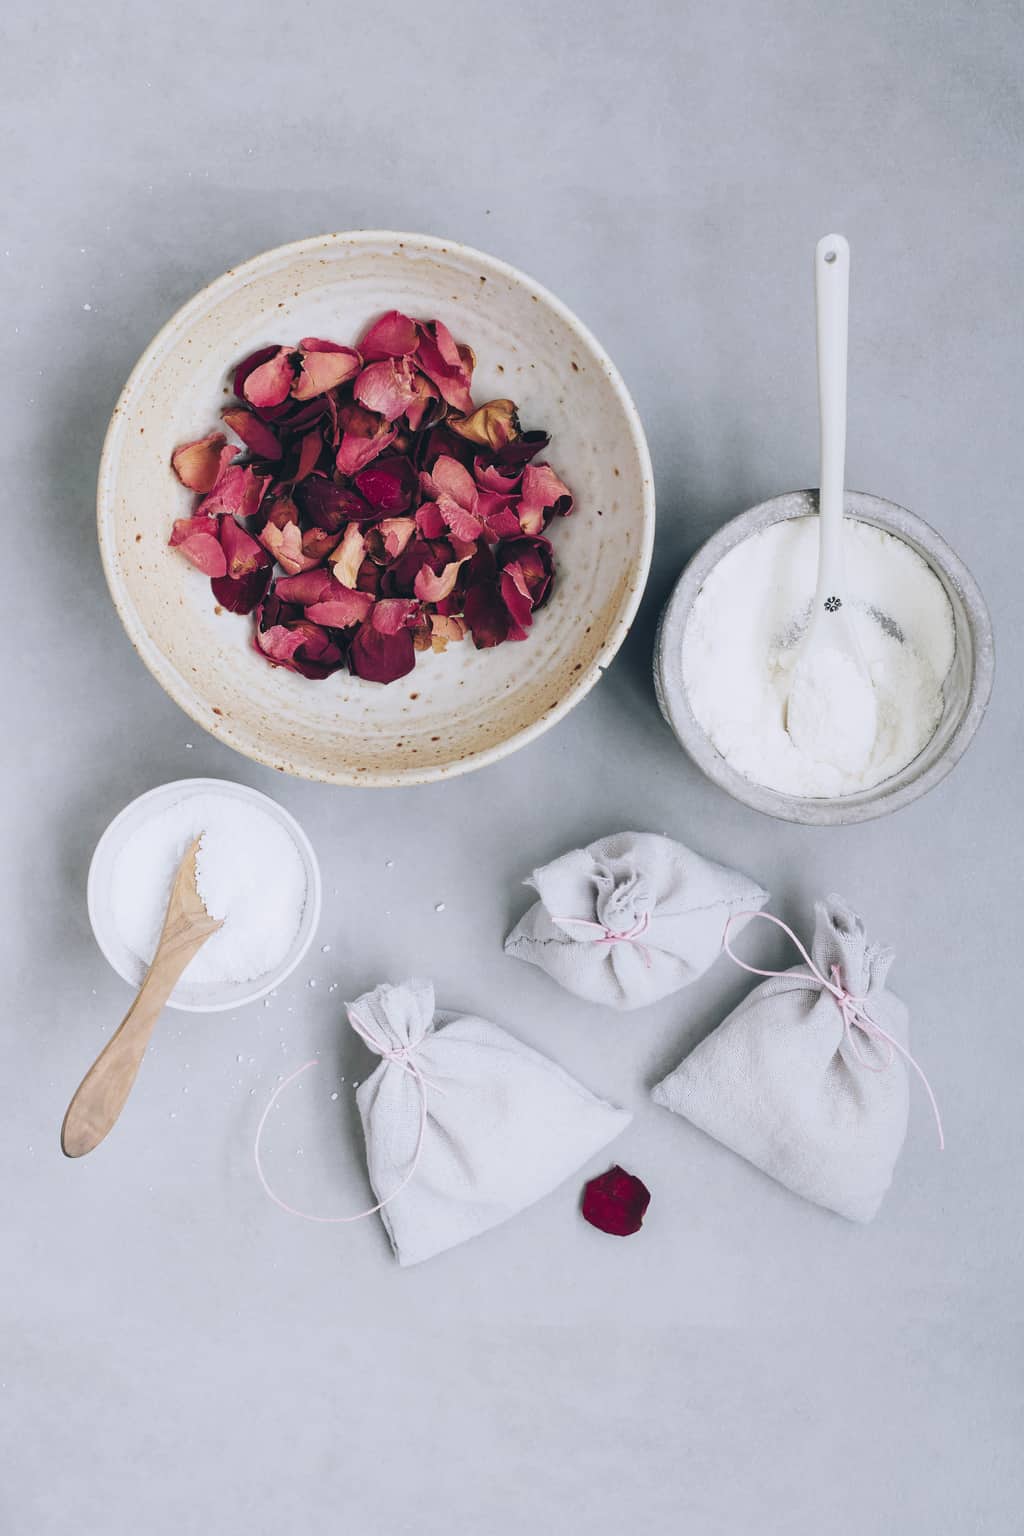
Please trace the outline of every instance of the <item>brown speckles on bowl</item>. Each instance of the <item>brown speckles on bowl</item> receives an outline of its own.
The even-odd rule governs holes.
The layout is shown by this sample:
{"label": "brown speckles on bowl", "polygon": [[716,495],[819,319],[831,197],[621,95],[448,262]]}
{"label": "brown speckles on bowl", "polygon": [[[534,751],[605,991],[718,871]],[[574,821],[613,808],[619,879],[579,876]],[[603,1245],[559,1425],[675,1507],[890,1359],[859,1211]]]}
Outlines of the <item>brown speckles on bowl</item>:
{"label": "brown speckles on bowl", "polygon": [[[362,232],[308,240],[267,253],[222,277],[180,311],[144,354],[124,390],[106,438],[98,488],[100,546],[111,591],[130,638],[147,666],[180,706],[234,748],[276,769],[334,783],[407,784],[445,777],[494,761],[533,739],[585,695],[619,646],[634,615],[647,573],[653,538],[654,506],[650,462],[639,419],[619,376],[594,339],[561,303],[498,260],[425,237]],[[552,528],[560,577],[526,642],[478,653],[468,641],[418,657],[414,695],[339,674],[316,684],[269,666],[253,653],[249,620],[213,611],[208,582],[165,545],[172,520],[187,510],[190,498],[175,481],[168,462],[174,445],[204,432],[233,361],[267,340],[283,303],[290,335],[325,333],[350,338],[386,307],[437,316],[477,352],[476,398],[502,394],[503,358],[520,354],[530,362],[513,387],[525,422],[552,431],[551,461],[575,489],[578,510]],[[147,533],[145,560],[136,544],[139,526]],[[570,368],[574,376],[571,407],[565,389]]]}

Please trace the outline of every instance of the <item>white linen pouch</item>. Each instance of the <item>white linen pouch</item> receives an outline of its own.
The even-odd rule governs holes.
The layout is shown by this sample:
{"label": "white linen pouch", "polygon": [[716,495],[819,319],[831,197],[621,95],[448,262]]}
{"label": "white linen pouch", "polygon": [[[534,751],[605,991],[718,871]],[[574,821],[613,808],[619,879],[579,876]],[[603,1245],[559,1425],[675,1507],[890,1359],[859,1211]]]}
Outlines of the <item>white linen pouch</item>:
{"label": "white linen pouch", "polygon": [[734,914],[761,909],[769,894],[748,876],[707,859],[671,839],[658,834],[627,832],[606,837],[537,869],[527,881],[540,896],[506,938],[505,953],[542,968],[570,992],[593,1002],[624,1011],[654,1003],[698,978],[720,954],[727,922]]}
{"label": "white linen pouch", "polygon": [[[868,1222],[875,1216],[889,1187],[905,1139],[908,1117],[908,1075],[902,1055],[859,1029],[848,1030],[835,996],[801,966],[762,983],[653,1090],[653,1101],[681,1115],[800,1196],[855,1221]],[[905,1050],[909,1034],[906,1006],[885,986],[893,951],[868,943],[860,918],[837,896],[817,904],[811,959],[825,978],[838,966],[844,989],[863,1001],[864,1012]]]}
{"label": "white linen pouch", "polygon": [[494,1227],[554,1190],[624,1129],[632,1115],[595,1096],[560,1067],[492,1022],[474,1016],[446,1013],[435,1016],[434,989],[428,981],[410,981],[400,986],[382,985],[357,1000],[348,1011],[364,1040],[388,1042],[381,1063],[356,1092],[364,1130],[369,1177],[396,1257],[401,1265],[415,1264]]}

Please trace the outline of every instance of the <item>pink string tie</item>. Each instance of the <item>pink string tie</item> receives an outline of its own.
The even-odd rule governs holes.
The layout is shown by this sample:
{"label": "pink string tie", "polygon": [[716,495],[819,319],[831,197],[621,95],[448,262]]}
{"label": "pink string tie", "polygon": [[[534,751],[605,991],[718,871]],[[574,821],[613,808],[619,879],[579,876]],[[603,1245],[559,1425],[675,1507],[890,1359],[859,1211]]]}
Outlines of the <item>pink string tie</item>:
{"label": "pink string tie", "polygon": [[[811,973],[803,979],[817,984],[834,997],[843,1021],[843,1033],[858,1064],[867,1071],[882,1072],[892,1067],[897,1052],[917,1075],[927,1095],[935,1120],[940,1151],[945,1147],[943,1125],[935,1096],[925,1073],[911,1053],[869,1015],[866,1008],[867,1000],[850,993],[843,983],[840,965],[832,965],[830,979],[826,978],[813,962],[810,955],[793,930],[773,914],[761,911],[745,911],[732,914],[727,922],[723,938],[723,949],[737,965],[753,975],[766,978],[792,977],[799,980],[801,973],[759,969],[748,964],[735,954],[729,943],[729,933],[734,922],[744,919],[764,919],[778,927],[790,938]],[[862,1053],[855,1029],[878,1047],[881,1060],[877,1065],[871,1063]]]}
{"label": "pink string tie", "polygon": [[652,962],[650,948],[638,941],[650,928],[650,914],[645,912],[630,929],[623,931],[616,931],[599,922],[567,916],[552,916],[551,921],[558,924],[573,924],[591,929],[602,935],[592,942],[599,944],[610,945],[621,943],[629,943],[634,944],[641,956],[645,967],[650,969]]}
{"label": "pink string tie", "polygon": [[308,1061],[277,1086],[265,1108],[258,1124],[254,1144],[254,1159],[258,1178],[266,1195],[285,1212],[305,1220],[325,1224],[347,1224],[361,1220],[379,1212],[403,1190],[413,1177],[420,1161],[428,1115],[427,1089],[443,1094],[444,1090],[427,1078],[418,1065],[413,1054],[418,1045],[391,1046],[383,1035],[377,1035],[350,1005],[348,1011],[349,1022],[368,1047],[383,1060],[398,1066],[412,1077],[419,1092],[420,1112],[416,1143],[409,1168],[401,1182],[385,1198],[366,1210],[348,1216],[327,1216],[301,1211],[281,1199],[271,1187],[263,1169],[260,1152],[262,1135],[270,1114],[283,1092],[310,1068],[319,1064],[316,1059]]}

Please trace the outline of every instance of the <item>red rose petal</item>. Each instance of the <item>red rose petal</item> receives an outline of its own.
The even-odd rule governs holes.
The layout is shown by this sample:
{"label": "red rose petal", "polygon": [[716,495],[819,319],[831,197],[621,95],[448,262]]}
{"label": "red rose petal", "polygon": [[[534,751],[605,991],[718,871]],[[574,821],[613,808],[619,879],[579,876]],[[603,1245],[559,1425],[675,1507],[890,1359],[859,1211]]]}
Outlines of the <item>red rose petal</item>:
{"label": "red rose petal", "polygon": [[465,620],[477,649],[491,648],[509,639],[512,628],[511,616],[494,581],[476,583],[467,589],[464,607]]}
{"label": "red rose petal", "polygon": [[415,522],[421,533],[427,538],[440,538],[444,536],[446,525],[439,507],[434,503],[423,503],[415,514]]}
{"label": "red rose petal", "polygon": [[370,621],[366,621],[358,629],[353,639],[349,654],[349,665],[352,672],[365,680],[387,684],[407,675],[415,667],[415,648],[412,633],[407,627],[392,635],[379,632]]}
{"label": "red rose petal", "polygon": [[282,449],[279,440],[269,425],[243,406],[225,408],[221,414],[224,422],[255,455],[268,461],[278,461],[282,455]]}
{"label": "red rose petal", "polygon": [[220,519],[219,534],[220,542],[225,554],[227,566],[226,573],[232,580],[237,580],[271,564],[265,549],[230,517]]}
{"label": "red rose petal", "polygon": [[352,403],[339,410],[341,437],[336,460],[338,472],[352,477],[379,455],[397,436],[397,427],[359,405]]}
{"label": "red rose petal", "polygon": [[627,1236],[639,1231],[651,1199],[650,1192],[638,1177],[615,1165],[604,1174],[587,1182],[584,1188],[581,1210],[585,1220],[602,1231],[617,1236]]}
{"label": "red rose petal", "polygon": [[417,478],[409,459],[403,455],[393,455],[383,459],[378,459],[369,467],[361,471],[355,478],[356,487],[365,500],[382,515],[404,513],[410,506],[417,488]]}
{"label": "red rose petal", "polygon": [[236,579],[228,575],[211,579],[211,588],[216,602],[229,611],[241,615],[250,614],[263,599],[273,575],[273,565],[268,556],[264,565]]}

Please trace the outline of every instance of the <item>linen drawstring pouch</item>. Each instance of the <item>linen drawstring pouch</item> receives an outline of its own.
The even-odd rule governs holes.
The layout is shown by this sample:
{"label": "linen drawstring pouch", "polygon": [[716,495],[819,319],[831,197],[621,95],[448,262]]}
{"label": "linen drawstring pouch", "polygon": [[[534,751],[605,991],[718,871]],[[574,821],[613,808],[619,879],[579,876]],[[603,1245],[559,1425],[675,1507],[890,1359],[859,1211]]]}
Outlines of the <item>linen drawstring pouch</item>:
{"label": "linen drawstring pouch", "polygon": [[769,894],[747,876],[709,860],[663,835],[624,831],[573,851],[534,871],[528,881],[539,897],[505,940],[505,953],[540,967],[569,991],[589,1001],[622,1010],[636,1009],[657,1001],[697,979],[720,954],[725,926],[731,915],[762,907]]}
{"label": "linen drawstring pouch", "polygon": [[862,921],[841,899],[833,895],[818,905],[810,955],[789,928],[767,913],[752,914],[785,930],[803,956],[804,963],[784,972],[757,971],[733,954],[728,933],[725,947],[740,966],[767,978],[652,1091],[654,1102],[682,1116],[800,1196],[860,1223],[873,1220],[891,1183],[908,1125],[908,1064],[919,1075],[932,1105],[942,1146],[942,1126],[929,1084],[908,1050],[908,1014],[905,1005],[886,987],[893,951],[868,942]]}
{"label": "linen drawstring pouch", "polygon": [[[416,1264],[498,1225],[554,1190],[623,1130],[632,1116],[595,1096],[559,1066],[489,1021],[471,1015],[435,1012],[434,988],[429,981],[411,980],[401,985],[380,985],[348,1006],[349,1023],[381,1059],[371,1076],[360,1084],[355,1097],[363,1125],[369,1177],[378,1205],[350,1217],[313,1217],[319,1221],[356,1221],[378,1210],[400,1265]],[[292,1214],[304,1215],[283,1203],[267,1184],[260,1161],[260,1133],[277,1094],[267,1106],[256,1142],[256,1167],[268,1195]]]}

